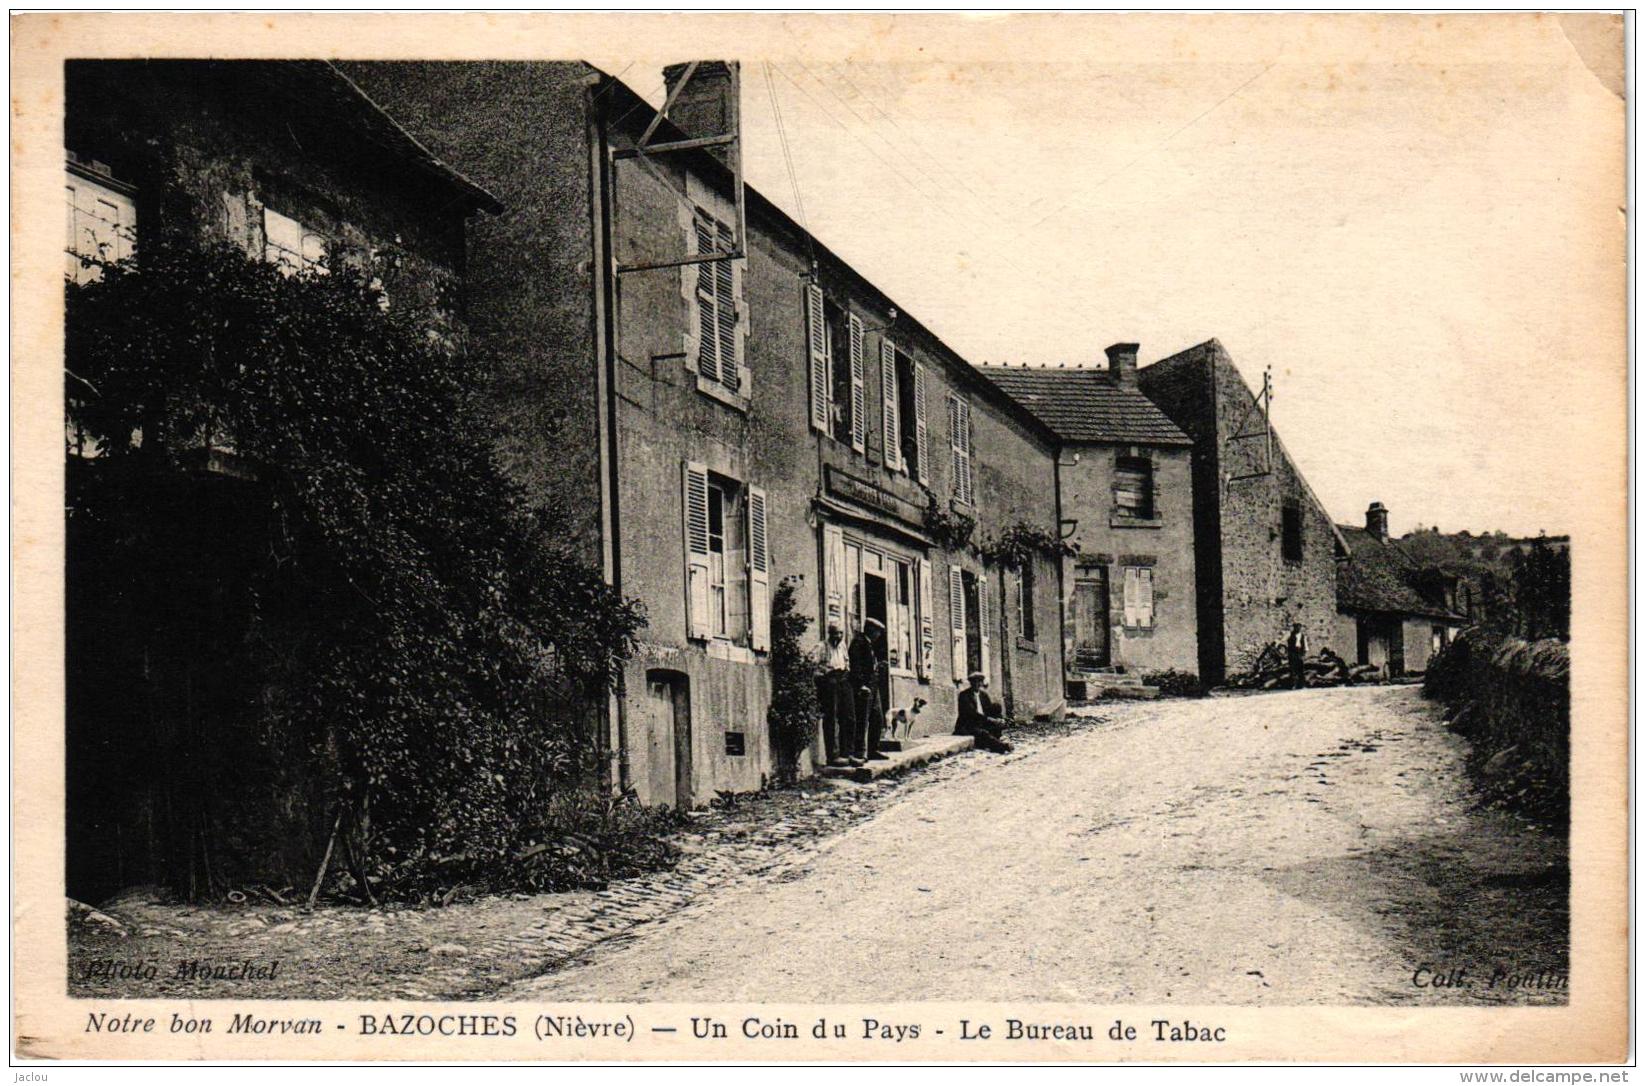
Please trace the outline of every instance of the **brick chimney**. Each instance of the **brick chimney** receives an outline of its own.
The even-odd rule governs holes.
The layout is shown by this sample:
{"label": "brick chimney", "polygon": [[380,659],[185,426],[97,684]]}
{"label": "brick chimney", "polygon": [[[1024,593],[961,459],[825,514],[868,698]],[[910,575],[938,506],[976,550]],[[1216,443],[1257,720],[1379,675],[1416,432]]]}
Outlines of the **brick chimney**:
{"label": "brick chimney", "polygon": [[[734,77],[738,69],[738,61],[703,60],[698,62],[694,74],[669,109],[669,119],[691,139],[736,133],[738,126],[738,104],[733,97],[738,81]],[[663,72],[668,94],[672,94],[688,67],[686,63],[668,65]],[[721,145],[706,149],[722,162],[729,163],[728,147]]]}
{"label": "brick chimney", "polygon": [[1366,511],[1366,531],[1380,541],[1387,542],[1389,537],[1388,524],[1388,511],[1381,501],[1373,501]]}
{"label": "brick chimney", "polygon": [[1137,385],[1137,358],[1140,344],[1132,343],[1117,343],[1106,348],[1110,378],[1117,386],[1134,389]]}

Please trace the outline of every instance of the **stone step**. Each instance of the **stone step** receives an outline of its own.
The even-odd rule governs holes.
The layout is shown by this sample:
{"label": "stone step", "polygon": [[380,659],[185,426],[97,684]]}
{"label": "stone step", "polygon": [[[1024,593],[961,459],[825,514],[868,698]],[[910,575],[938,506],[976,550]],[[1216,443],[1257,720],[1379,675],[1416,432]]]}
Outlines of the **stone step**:
{"label": "stone step", "polygon": [[1115,700],[1150,700],[1157,699],[1159,692],[1157,687],[1138,685],[1134,686],[1126,685],[1109,685],[1092,692],[1093,698],[1101,698]]}
{"label": "stone step", "polygon": [[895,751],[886,749],[887,759],[880,761],[870,761],[863,766],[825,767],[818,772],[825,778],[850,780],[859,783],[866,783],[891,773],[927,763],[974,747],[973,737],[949,735],[897,741],[903,748]]}

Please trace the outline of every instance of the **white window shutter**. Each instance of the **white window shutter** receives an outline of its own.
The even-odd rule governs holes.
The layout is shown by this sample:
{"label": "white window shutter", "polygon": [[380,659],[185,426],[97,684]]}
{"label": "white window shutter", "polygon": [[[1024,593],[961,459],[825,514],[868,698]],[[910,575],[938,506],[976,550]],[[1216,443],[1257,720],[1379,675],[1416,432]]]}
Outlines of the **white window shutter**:
{"label": "white window shutter", "polygon": [[952,675],[955,682],[963,685],[966,677],[966,639],[964,598],[962,572],[959,566],[952,564],[949,568],[949,610],[952,641]]}
{"label": "white window shutter", "polygon": [[[720,321],[713,263],[705,263],[686,266],[686,274],[696,276],[695,289],[697,324],[696,368],[702,376],[715,381],[720,380]],[[703,255],[714,251],[713,229],[700,211],[693,217],[694,255]]]}
{"label": "white window shutter", "polygon": [[711,635],[710,617],[708,479],[706,465],[696,462],[687,462],[683,465],[684,493],[684,529],[686,561],[687,619],[688,637],[706,639]]}
{"label": "white window shutter", "polygon": [[991,640],[990,629],[993,619],[990,604],[989,577],[986,569],[979,573],[977,580],[981,667],[986,679],[992,680],[990,657]]}
{"label": "white window shutter", "polygon": [[849,337],[849,358],[851,382],[851,423],[852,445],[856,452],[865,452],[867,422],[866,415],[865,362],[863,348],[863,329],[861,321],[853,314],[848,317]]}
{"label": "white window shutter", "polygon": [[[719,380],[729,391],[738,392],[740,387],[740,376],[737,352],[738,305],[735,295],[735,276],[732,262],[727,258],[705,265],[713,269],[718,348]],[[734,248],[732,231],[725,224],[716,223],[716,251],[729,252]]]}
{"label": "white window shutter", "polygon": [[882,340],[880,347],[880,359],[884,453],[884,464],[889,469],[895,470],[903,467],[901,453],[898,391],[895,348],[891,342]]}
{"label": "white window shutter", "polygon": [[955,499],[970,505],[973,501],[971,467],[971,441],[970,404],[951,394],[948,400],[953,492]]}
{"label": "white window shutter", "polygon": [[748,488],[748,547],[749,563],[748,586],[750,618],[750,646],[757,651],[769,651],[771,610],[770,591],[770,561],[767,516],[767,497],[763,489],[752,486]]}
{"label": "white window shutter", "polygon": [[825,644],[828,626],[838,627],[848,642],[851,631],[847,629],[845,615],[846,565],[843,531],[838,525],[824,524],[822,528],[824,591],[824,615],[818,633]]}
{"label": "white window shutter", "polygon": [[928,485],[930,476],[930,460],[927,422],[926,389],[927,384],[925,368],[917,362],[914,367],[914,391],[917,481],[923,485]]}
{"label": "white window shutter", "polygon": [[1144,567],[1138,570],[1138,626],[1152,627],[1154,622],[1153,587],[1153,569]]}
{"label": "white window shutter", "polygon": [[915,650],[917,675],[921,678],[931,678],[934,659],[934,621],[932,575],[932,566],[929,560],[918,558],[915,572],[917,578],[916,595],[919,610],[917,622],[918,628],[918,643]]}
{"label": "white window shutter", "polygon": [[1123,567],[1123,624],[1127,627],[1135,627],[1137,623],[1138,570],[1134,567]]}
{"label": "white window shutter", "polygon": [[974,441],[973,412],[969,402],[962,404],[964,421],[963,432],[965,447],[964,500],[969,504],[975,504],[974,481]]}
{"label": "white window shutter", "polygon": [[806,286],[807,308],[807,339],[809,363],[811,425],[825,434],[830,433],[831,405],[831,382],[827,355],[823,291],[815,283]]}

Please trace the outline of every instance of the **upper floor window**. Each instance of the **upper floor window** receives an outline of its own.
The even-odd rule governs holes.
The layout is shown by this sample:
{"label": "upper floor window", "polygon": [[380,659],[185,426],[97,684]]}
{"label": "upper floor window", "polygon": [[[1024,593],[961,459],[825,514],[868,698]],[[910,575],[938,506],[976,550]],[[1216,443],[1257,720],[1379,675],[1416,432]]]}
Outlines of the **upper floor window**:
{"label": "upper floor window", "polygon": [[1299,502],[1293,499],[1287,499],[1282,506],[1282,556],[1285,561],[1301,562],[1304,555],[1304,540],[1302,510]]}
{"label": "upper floor window", "polygon": [[[745,395],[742,345],[740,333],[741,320],[740,276],[735,262],[728,257],[685,266],[685,272],[692,287],[695,315],[695,330],[691,351],[700,384],[736,395]],[[693,256],[706,256],[733,251],[735,238],[731,227],[703,209],[697,208],[693,214],[692,231]]]}
{"label": "upper floor window", "polygon": [[812,427],[861,452],[865,452],[867,429],[863,325],[858,317],[825,296],[820,286],[812,282],[806,286],[806,331],[809,374],[810,415]]}
{"label": "upper floor window", "polygon": [[1155,517],[1152,461],[1145,457],[1133,457],[1127,456],[1116,459],[1114,490],[1116,512],[1123,517],[1135,519],[1151,520]]}
{"label": "upper floor window", "polygon": [[136,207],[131,188],[96,170],[95,166],[85,166],[71,158],[66,176],[67,274],[70,281],[83,284],[100,278],[103,264],[129,259],[133,255],[136,241]]}
{"label": "upper floor window", "polygon": [[965,504],[974,504],[973,466],[973,438],[971,404],[951,392],[948,399],[948,414],[954,499]]}
{"label": "upper floor window", "polygon": [[264,245],[264,260],[273,264],[285,275],[311,271],[326,275],[327,244],[323,236],[296,220],[265,206],[263,210]]}

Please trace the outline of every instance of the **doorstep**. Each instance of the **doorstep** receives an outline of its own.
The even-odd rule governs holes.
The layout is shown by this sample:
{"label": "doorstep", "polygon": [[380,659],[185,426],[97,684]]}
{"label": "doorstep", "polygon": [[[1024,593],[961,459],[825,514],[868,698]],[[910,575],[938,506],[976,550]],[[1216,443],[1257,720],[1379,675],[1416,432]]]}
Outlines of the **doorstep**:
{"label": "doorstep", "polygon": [[818,772],[821,777],[866,783],[890,773],[925,764],[974,747],[974,737],[949,735],[899,741],[902,749],[886,752],[886,759],[882,761],[870,761],[863,766],[824,767]]}

